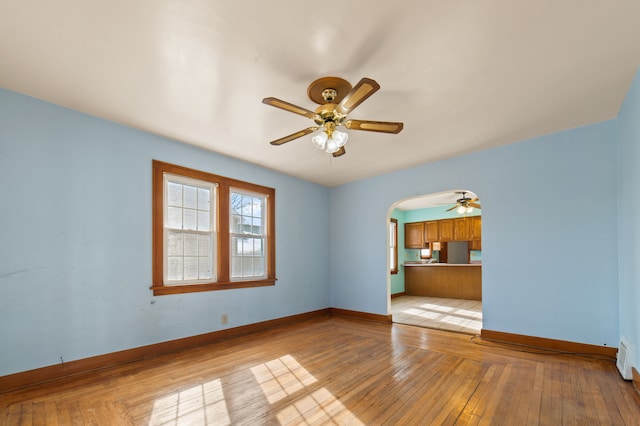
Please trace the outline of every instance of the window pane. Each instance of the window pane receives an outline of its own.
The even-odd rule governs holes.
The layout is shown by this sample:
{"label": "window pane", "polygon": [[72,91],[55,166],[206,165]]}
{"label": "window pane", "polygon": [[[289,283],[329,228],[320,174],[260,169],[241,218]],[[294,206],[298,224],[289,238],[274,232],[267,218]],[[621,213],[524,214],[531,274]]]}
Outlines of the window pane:
{"label": "window pane", "polygon": [[198,236],[198,256],[204,256],[211,257],[211,249],[212,237],[209,235],[202,235]]}
{"label": "window pane", "polygon": [[231,215],[230,220],[230,232],[235,233],[242,233],[242,217],[239,215]]}
{"label": "window pane", "polygon": [[241,201],[242,197],[240,194],[236,193],[231,193],[230,207],[233,214],[240,214],[241,212]]}
{"label": "window pane", "polygon": [[255,216],[252,220],[252,231],[251,229],[252,234],[261,235],[263,234],[262,227],[263,222],[262,218],[255,218]]}
{"label": "window pane", "polygon": [[184,209],[183,212],[184,221],[183,225],[183,229],[188,230],[196,230],[197,228],[197,217],[196,210]]}
{"label": "window pane", "polygon": [[184,280],[194,280],[198,278],[198,257],[184,257]]}
{"label": "window pane", "polygon": [[201,211],[199,210],[197,214],[197,229],[201,231],[209,231],[210,229],[210,213],[207,211]]}
{"label": "window pane", "polygon": [[253,272],[254,276],[263,276],[264,274],[264,258],[262,257],[254,257],[253,260]]}
{"label": "window pane", "polygon": [[210,191],[207,189],[202,188],[198,188],[198,203],[197,207],[199,210],[210,211]]}
{"label": "window pane", "polygon": [[169,182],[167,185],[167,202],[169,206],[175,206],[182,207],[182,185],[177,183]]}
{"label": "window pane", "polygon": [[198,256],[198,240],[197,235],[191,234],[184,234],[184,256]]}
{"label": "window pane", "polygon": [[176,257],[168,256],[167,280],[172,281],[178,281],[183,279],[183,257]]}
{"label": "window pane", "polygon": [[251,197],[250,197],[246,195],[242,195],[241,198],[241,214],[246,215],[251,215]]}
{"label": "window pane", "polygon": [[231,276],[234,277],[240,277],[241,265],[242,258],[235,256],[232,257],[231,268]]}
{"label": "window pane", "polygon": [[211,279],[212,277],[211,270],[212,262],[210,257],[199,257],[198,274],[198,278],[201,279]]}
{"label": "window pane", "polygon": [[197,208],[197,188],[190,186],[184,185],[183,192],[184,192],[183,199],[184,207],[187,208],[193,209]]}
{"label": "window pane", "polygon": [[182,209],[175,207],[168,207],[167,211],[166,226],[173,229],[182,229]]}
{"label": "window pane", "polygon": [[262,211],[263,203],[263,199],[261,198],[255,197],[253,198],[252,211],[252,216],[257,217],[263,217]]}
{"label": "window pane", "polygon": [[183,237],[182,233],[170,232],[168,234],[167,248],[169,256],[183,256]]}
{"label": "window pane", "polygon": [[255,256],[262,256],[263,252],[263,240],[261,239],[254,239],[253,249],[253,253],[251,253]]}

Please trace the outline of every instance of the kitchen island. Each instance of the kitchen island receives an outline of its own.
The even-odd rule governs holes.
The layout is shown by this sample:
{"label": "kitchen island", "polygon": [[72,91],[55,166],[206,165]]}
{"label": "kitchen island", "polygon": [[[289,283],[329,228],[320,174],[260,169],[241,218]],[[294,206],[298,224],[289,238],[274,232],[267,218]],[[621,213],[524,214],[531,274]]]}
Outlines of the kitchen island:
{"label": "kitchen island", "polygon": [[405,293],[409,295],[474,300],[482,301],[482,287],[481,264],[417,263],[405,263]]}

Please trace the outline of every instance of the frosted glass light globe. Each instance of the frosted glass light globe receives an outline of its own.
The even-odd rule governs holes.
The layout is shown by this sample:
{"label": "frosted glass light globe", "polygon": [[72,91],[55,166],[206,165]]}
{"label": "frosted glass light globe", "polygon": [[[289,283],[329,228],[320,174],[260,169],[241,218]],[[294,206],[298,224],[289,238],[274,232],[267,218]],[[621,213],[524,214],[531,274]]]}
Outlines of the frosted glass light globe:
{"label": "frosted glass light globe", "polygon": [[332,137],[336,142],[338,147],[339,148],[343,147],[346,143],[348,139],[348,134],[345,132],[334,130]]}
{"label": "frosted glass light globe", "polygon": [[314,146],[319,149],[325,149],[326,144],[328,139],[327,134],[323,131],[321,131],[317,133],[311,139]]}

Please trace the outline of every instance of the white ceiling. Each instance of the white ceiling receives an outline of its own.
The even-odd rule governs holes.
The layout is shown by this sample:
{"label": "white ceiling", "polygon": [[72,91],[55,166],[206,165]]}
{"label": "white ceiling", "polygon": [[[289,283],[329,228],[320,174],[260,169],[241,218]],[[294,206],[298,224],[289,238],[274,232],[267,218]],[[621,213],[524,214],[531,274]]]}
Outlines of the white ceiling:
{"label": "white ceiling", "polygon": [[[490,0],[373,2],[358,0],[321,4],[296,0],[251,1],[245,0],[21,0],[0,0],[0,86],[8,89],[274,169],[330,187],[363,178],[615,117],[640,63],[640,5],[639,0]],[[362,77],[374,78],[382,88],[350,114],[351,118],[405,122],[405,128],[398,136],[351,130],[345,157],[335,158],[312,147],[308,136],[274,148],[268,142],[312,125],[309,119],[262,104],[263,97],[273,96],[309,109],[316,107],[305,95],[309,82],[328,74],[342,77],[354,84]]]}

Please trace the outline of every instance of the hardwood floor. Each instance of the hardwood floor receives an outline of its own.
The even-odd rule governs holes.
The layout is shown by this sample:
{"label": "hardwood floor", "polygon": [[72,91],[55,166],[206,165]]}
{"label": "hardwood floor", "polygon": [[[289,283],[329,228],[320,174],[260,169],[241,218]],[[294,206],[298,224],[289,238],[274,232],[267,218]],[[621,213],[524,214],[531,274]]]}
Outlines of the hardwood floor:
{"label": "hardwood floor", "polygon": [[613,361],[535,351],[520,347],[510,350],[495,343],[462,334],[395,324],[382,324],[333,316],[320,318],[223,341],[173,354],[160,356],[0,395],[0,424],[155,425],[195,424],[274,425],[324,424],[377,425],[419,424],[592,425],[638,425],[640,421],[640,398],[618,374]]}

